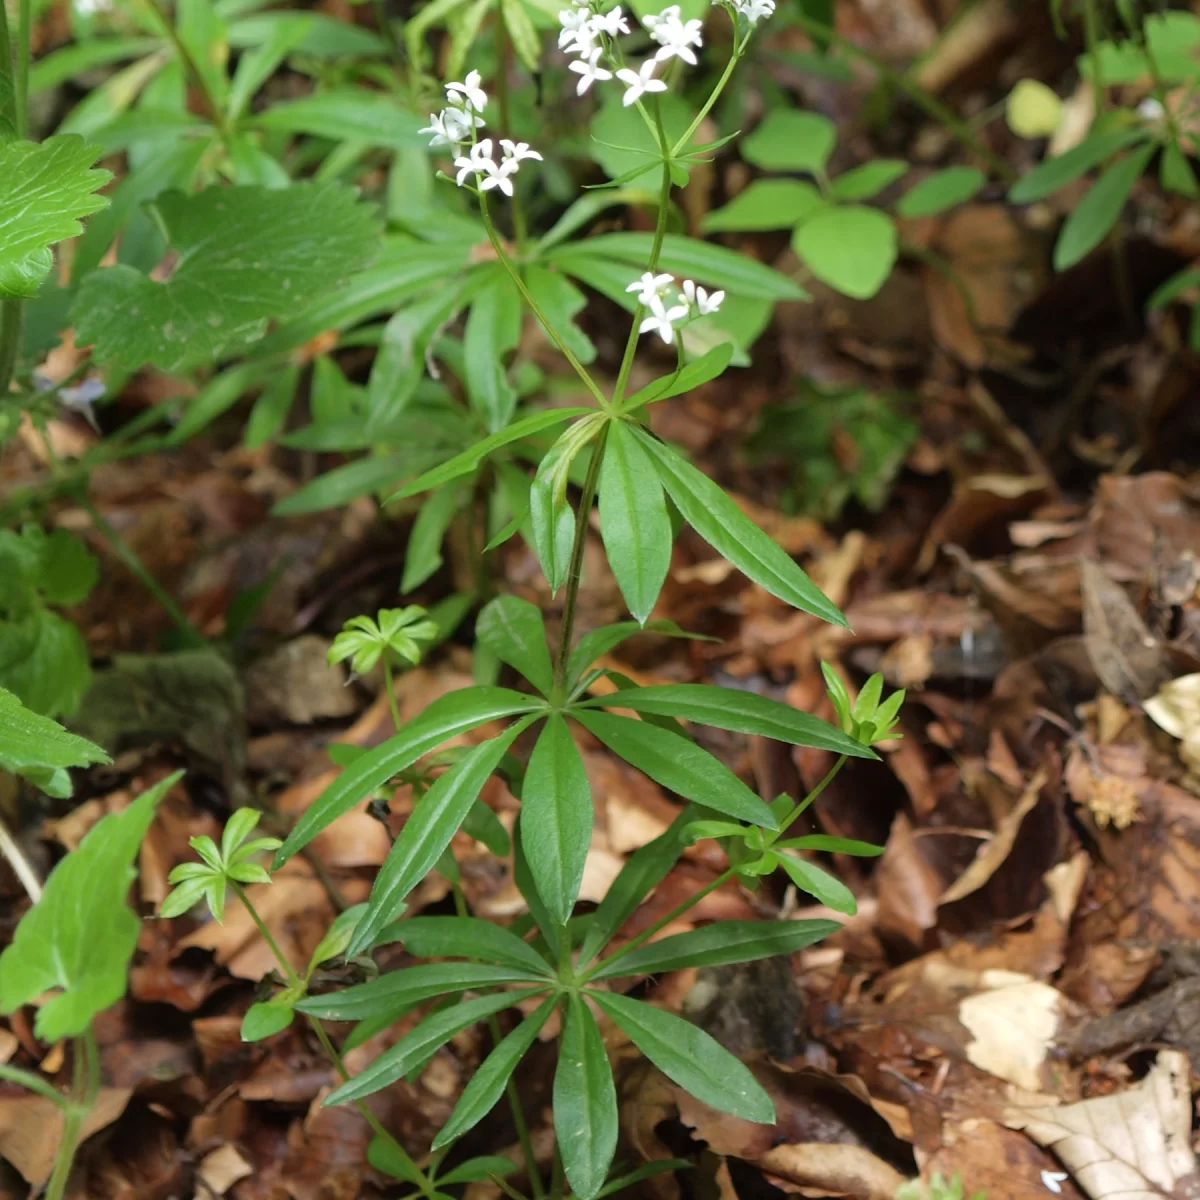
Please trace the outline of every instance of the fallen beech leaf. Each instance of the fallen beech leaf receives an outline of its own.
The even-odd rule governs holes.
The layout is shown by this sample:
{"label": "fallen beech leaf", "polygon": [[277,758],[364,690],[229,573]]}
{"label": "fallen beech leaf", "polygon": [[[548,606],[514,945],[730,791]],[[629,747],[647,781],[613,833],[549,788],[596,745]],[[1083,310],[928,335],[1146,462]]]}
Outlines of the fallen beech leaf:
{"label": "fallen beech leaf", "polygon": [[959,1005],[958,1018],[974,1037],[966,1048],[967,1058],[973,1065],[1029,1091],[1042,1089],[1041,1068],[1058,1030],[1064,999],[1056,989],[1027,977],[1000,971],[984,971],[981,981],[987,989],[965,998]]}
{"label": "fallen beech leaf", "polygon": [[200,1180],[211,1193],[217,1196],[223,1196],[237,1181],[254,1173],[254,1168],[238,1151],[232,1144],[226,1144],[206,1155],[197,1168],[197,1174]]}
{"label": "fallen beech leaf", "polygon": [[1009,1111],[1004,1119],[1010,1127],[1024,1130],[1033,1140],[1053,1151],[1093,1200],[1161,1200],[1165,1197],[1188,1200],[1200,1197],[1200,1176],[1191,1146],[1191,1104],[1188,1057],[1177,1051],[1161,1051],[1151,1071],[1140,1084],[1121,1093],[1089,1099],[1068,1106]]}
{"label": "fallen beech leaf", "polygon": [[[8,1161],[36,1191],[47,1182],[53,1169],[55,1154],[63,1133],[63,1111],[50,1099],[35,1095],[0,1098],[0,1156]],[[94,1105],[83,1125],[81,1140],[115,1122],[124,1110],[132,1094],[132,1089],[103,1088],[99,1091]]]}
{"label": "fallen beech leaf", "polygon": [[905,1178],[902,1174],[864,1147],[821,1143],[802,1143],[777,1146],[754,1160],[760,1168],[791,1183],[829,1193],[850,1195],[866,1200],[892,1200]]}

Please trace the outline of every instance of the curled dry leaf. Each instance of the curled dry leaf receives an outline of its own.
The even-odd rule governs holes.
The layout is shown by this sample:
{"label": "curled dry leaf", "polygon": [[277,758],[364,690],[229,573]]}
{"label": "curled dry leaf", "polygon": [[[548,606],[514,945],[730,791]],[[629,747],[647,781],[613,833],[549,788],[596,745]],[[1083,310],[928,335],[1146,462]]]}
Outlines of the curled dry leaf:
{"label": "curled dry leaf", "polygon": [[992,970],[984,972],[980,980],[985,989],[964,999],[959,1005],[958,1018],[973,1036],[966,1048],[967,1059],[974,1065],[1027,1091],[1035,1092],[1043,1089],[1042,1066],[1057,1034],[1064,1006],[1064,997],[1053,987],[1016,973]]}
{"label": "curled dry leaf", "polygon": [[806,1189],[819,1189],[821,1193],[849,1195],[868,1200],[892,1200],[904,1179],[903,1175],[865,1147],[822,1143],[779,1145],[759,1157],[755,1162],[767,1173]]}
{"label": "curled dry leaf", "polygon": [[1006,1124],[1025,1131],[1033,1140],[1053,1151],[1093,1200],[1149,1200],[1193,1200],[1200,1195],[1200,1176],[1191,1144],[1191,1102],[1188,1058],[1178,1051],[1162,1051],[1147,1077],[1135,1087],[1113,1095],[1097,1097],[1059,1108],[1013,1109],[1006,1113]]}

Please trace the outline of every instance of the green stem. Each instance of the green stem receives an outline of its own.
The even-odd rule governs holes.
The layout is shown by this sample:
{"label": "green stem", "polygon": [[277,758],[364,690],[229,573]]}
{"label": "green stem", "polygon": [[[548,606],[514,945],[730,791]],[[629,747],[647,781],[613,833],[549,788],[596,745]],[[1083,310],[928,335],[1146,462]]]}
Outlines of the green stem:
{"label": "green stem", "polygon": [[389,659],[388,652],[385,648],[382,660],[385,688],[390,711],[397,734],[402,726],[402,721],[397,700],[395,696],[393,670]]}
{"label": "green stem", "polygon": [[606,410],[610,407],[609,401],[590,374],[558,333],[531,294],[515,263],[505,251],[492,221],[486,195],[481,192],[479,198],[481,216],[490,241],[498,258],[510,276],[521,295],[556,347],[579,377],[601,408]]}
{"label": "green stem", "polygon": [[727,84],[740,58],[744,47],[737,47],[735,30],[735,44],[734,49],[715,87],[686,131],[675,144],[671,152],[672,157],[678,155],[686,148],[695,132],[711,110]]}
{"label": "green stem", "polygon": [[639,947],[668,925],[683,915],[702,900],[707,895],[736,876],[735,868],[730,867],[683,901],[668,913],[606,957],[597,961],[582,974],[581,982],[586,982],[600,970],[623,957]]}
{"label": "green stem", "polygon": [[95,527],[109,543],[118,558],[135,575],[168,615],[189,644],[193,646],[205,646],[206,640],[192,624],[172,597],[162,586],[137,555],[85,494],[81,492],[78,500],[89,514]]}
{"label": "green stem", "polygon": [[949,108],[904,72],[895,70],[884,60],[840,34],[832,31],[820,21],[794,9],[789,14],[794,23],[811,35],[822,39],[871,66],[883,80],[903,93],[929,116],[941,124],[964,145],[982,159],[1000,179],[1012,183],[1017,177],[1017,173],[1008,163],[979,140],[969,126]]}
{"label": "green stem", "polygon": [[[424,1196],[430,1196],[433,1191],[432,1184],[400,1143],[383,1125],[362,1099],[358,1099],[355,1105],[374,1133],[390,1144],[410,1174],[410,1178]],[[302,990],[304,985],[240,884],[231,880],[229,885],[241,901],[256,927],[266,942],[291,988]],[[306,1014],[309,1024],[340,1079],[345,1082],[351,1078],[340,1053],[334,1045],[319,1018]]]}
{"label": "green stem", "polygon": [[22,317],[22,302],[16,298],[0,301],[0,398],[8,394],[14,372],[21,339]]}
{"label": "green stem", "polygon": [[84,1035],[74,1040],[74,1053],[72,1099],[65,1108],[63,1134],[56,1151],[53,1171],[45,1195],[47,1200],[63,1200],[85,1122],[92,1108],[99,1089],[99,1058],[93,1031],[89,1028]]}
{"label": "green stem", "polygon": [[568,568],[560,634],[554,661],[554,692],[559,695],[565,692],[567,670],[574,626],[590,513],[597,492],[608,427],[606,423],[593,447],[576,516],[576,523],[571,557]]}
{"label": "green stem", "polygon": [[144,0],[154,14],[201,96],[207,116],[215,128],[222,142],[229,143],[230,131],[226,115],[217,102],[198,64],[179,34],[174,21],[170,19],[158,0]]}
{"label": "green stem", "polygon": [[20,0],[18,12],[18,26],[16,44],[16,66],[14,96],[17,138],[22,139],[28,137],[28,81],[30,61],[30,48],[32,21],[31,0]]}
{"label": "green stem", "polygon": [[[509,74],[512,62],[512,44],[507,24],[499,10],[496,17],[498,44],[498,62],[496,84],[500,129],[505,136],[512,137],[510,114]],[[515,239],[519,256],[523,256],[527,239],[527,224],[519,193],[515,193],[510,201]]]}
{"label": "green stem", "polygon": [[[524,1114],[522,1102],[514,1078],[510,1074],[505,1087],[506,1097],[511,1111],[532,1194],[533,1200],[543,1200],[545,1189],[528,1124]],[[498,1044],[503,1038],[496,1015],[492,1015],[487,1019],[494,1046]]]}
{"label": "green stem", "polygon": [[70,1107],[70,1100],[46,1081],[31,1072],[6,1064],[0,1063],[0,1079],[13,1083],[48,1099],[64,1109]]}
{"label": "green stem", "polygon": [[403,69],[405,65],[405,52],[396,36],[394,27],[386,10],[386,0],[372,0],[372,6],[376,21],[381,34],[389,44],[389,48],[398,68]]}
{"label": "green stem", "polygon": [[780,832],[784,831],[819,797],[840,771],[847,760],[847,755],[841,755],[830,770],[822,779],[796,806],[785,820],[780,825]]}

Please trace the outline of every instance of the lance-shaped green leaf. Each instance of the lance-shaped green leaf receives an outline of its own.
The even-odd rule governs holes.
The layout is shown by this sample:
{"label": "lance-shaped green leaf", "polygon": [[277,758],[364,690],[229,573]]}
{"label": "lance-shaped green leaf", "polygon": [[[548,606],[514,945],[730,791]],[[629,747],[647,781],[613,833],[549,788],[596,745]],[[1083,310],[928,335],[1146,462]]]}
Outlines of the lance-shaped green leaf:
{"label": "lance-shaped green leaf", "polygon": [[647,404],[685,393],[721,375],[728,366],[732,357],[733,347],[731,343],[722,343],[695,360],[686,364],[672,374],[658,379],[626,398],[621,405],[621,411],[632,411]]}
{"label": "lance-shaped green leaf", "polygon": [[884,853],[885,847],[880,845],[859,840],[824,834],[814,834],[780,841],[774,844],[776,849],[784,848],[831,853],[841,853],[854,856],[875,857]]}
{"label": "lance-shaped green leaf", "polygon": [[448,1145],[475,1126],[497,1103],[517,1065],[533,1044],[557,1002],[557,996],[550,996],[497,1045],[475,1072],[464,1089],[449,1120],[431,1143],[434,1151]]}
{"label": "lance-shaped green leaf", "polygon": [[700,684],[670,684],[628,689],[585,702],[586,706],[608,705],[653,715],[676,717],[723,729],[764,736],[788,743],[818,748],[856,757],[874,758],[873,752],[828,722],[773,699],[745,690]]}
{"label": "lance-shaped green leaf", "polygon": [[670,565],[673,533],[662,486],[652,461],[624,421],[612,421],[610,426],[600,473],[599,500],[601,531],[607,557],[631,613],[640,623],[645,621],[656,603]]}
{"label": "lance-shaped green leaf", "polygon": [[553,1089],[553,1112],[557,1139],[567,1180],[579,1200],[592,1200],[603,1187],[616,1145],[618,1130],[617,1100],[612,1072],[598,1025],[582,996],[573,993],[568,1002]]}
{"label": "lance-shaped green leaf", "polygon": [[571,915],[582,879],[593,827],[593,807],[588,778],[581,756],[563,716],[555,714],[548,719],[530,756],[522,792],[521,827],[523,846],[538,893],[556,923],[565,924]]}
{"label": "lance-shaped green leaf", "polygon": [[34,1025],[38,1037],[50,1043],[85,1033],[94,1017],[121,998],[126,989],[128,965],[141,927],[138,917],[127,905],[128,890],[136,874],[133,863],[160,799],[183,774],[178,771],[146,791],[121,812],[105,816],[51,874],[40,899],[22,918],[9,945],[0,956],[0,1013],[7,1014],[47,993],[53,993],[39,1008]]}
{"label": "lance-shaped green leaf", "polygon": [[25,778],[52,796],[64,798],[71,794],[71,784],[66,768],[110,762],[108,755],[99,747],[85,739],[69,733],[55,721],[25,707],[16,695],[0,686],[0,768]]}
{"label": "lance-shaped green leaf", "polygon": [[1138,148],[1123,159],[1109,166],[1072,210],[1055,245],[1053,261],[1056,270],[1062,271],[1078,262],[1104,239],[1115,225],[1134,185],[1140,177],[1158,148],[1155,143]]}
{"label": "lance-shaped green leaf", "polygon": [[326,1105],[340,1104],[367,1096],[391,1084],[425,1061],[452,1037],[472,1024],[519,1002],[533,993],[527,989],[475,998],[441,1011],[423,1021],[359,1074],[330,1094],[325,1101]]}
{"label": "lance-shaped green leaf", "polygon": [[388,504],[436,487],[474,471],[493,451],[571,419],[593,413],[593,409],[582,407],[568,407],[539,411],[512,423],[505,428],[483,439],[461,453],[407,483],[388,498]]}
{"label": "lance-shaped green leaf", "polygon": [[574,709],[572,715],[610,749],[664,787],[718,812],[767,828],[776,828],[776,822],[768,806],[714,756],[683,736],[639,720],[589,709]]}
{"label": "lance-shaped green leaf", "polygon": [[588,992],[592,999],[630,1038],[640,1051],[672,1080],[698,1099],[721,1112],[759,1123],[772,1124],[776,1121],[773,1101],[743,1063],[701,1029],[682,1018],[622,995],[599,992]]}
{"label": "lance-shaped green leaf", "polygon": [[569,656],[567,670],[569,682],[574,686],[586,670],[598,659],[609,653],[627,639],[641,633],[660,633],[667,636],[706,641],[718,640],[706,635],[691,633],[682,629],[673,621],[666,619],[656,619],[643,625],[635,621],[618,622],[597,628],[581,637]]}
{"label": "lance-shaped green leaf", "polygon": [[785,852],[766,856],[777,859],[777,865],[781,867],[797,887],[836,911],[852,916],[858,910],[855,897],[848,887],[828,872],[809,861]]}
{"label": "lance-shaped green leaf", "polygon": [[1093,134],[1062,154],[1045,160],[1010,188],[1008,199],[1012,204],[1024,204],[1047,196],[1106,160],[1125,147],[1148,138],[1149,132],[1145,126],[1139,125],[1135,127]]}
{"label": "lance-shaped green leaf", "polygon": [[719,486],[664,444],[642,429],[634,432],[658,467],[660,478],[682,516],[719,553],[747,576],[787,603],[839,626],[846,626],[845,617],[780,546],[747,517]]}
{"label": "lance-shaped green leaf", "polygon": [[341,1021],[358,1021],[418,1004],[435,997],[470,990],[530,981],[531,973],[527,968],[483,963],[450,962],[424,964],[389,972],[369,981],[327,994],[308,996],[298,1001],[295,1006],[298,1010],[321,1019]]}
{"label": "lance-shaped green leaf", "polygon": [[416,806],[380,869],[371,892],[366,913],[356,929],[347,953],[356,954],[369,946],[384,927],[399,916],[404,899],[436,864],[458,830],[482,788],[517,736],[535,718],[527,717],[515,723],[502,734],[472,748],[440,776]]}
{"label": "lance-shaped green leaf", "polygon": [[211,360],[226,351],[240,349],[264,335],[269,319],[294,314],[306,303],[335,288],[374,258],[380,246],[380,226],[375,208],[361,201],[356,190],[337,183],[298,183],[280,191],[259,187],[211,187],[193,196],[168,191],[151,206],[177,259],[167,280],[159,283],[124,264],[94,271],[82,283],[73,309],[78,341],[93,344],[95,358],[131,371],[149,362],[169,372]]}
{"label": "lance-shaped green leaf", "polygon": [[401,941],[412,955],[422,958],[456,957],[482,961],[521,970],[529,977],[553,977],[553,969],[532,947],[506,928],[477,917],[412,917],[397,922],[383,930],[376,944],[387,940]]}
{"label": "lance-shaped green leaf", "polygon": [[587,964],[636,910],[642,901],[670,871],[688,843],[685,830],[695,819],[696,810],[689,805],[662,834],[636,851],[628,858],[592,916],[579,951],[579,963]]}
{"label": "lance-shaped green leaf", "polygon": [[52,266],[51,245],[82,233],[81,219],[107,206],[107,198],[96,193],[111,177],[111,172],[92,168],[100,152],[75,134],[55,136],[40,144],[24,141],[0,142],[0,297],[24,297],[34,294]]}
{"label": "lance-shaped green leaf", "polygon": [[537,706],[535,700],[511,689],[496,687],[471,687],[442,695],[391,738],[356,758],[304,813],[274,857],[272,869],[277,869],[338,817],[364,799],[377,787],[450,738],[491,720],[529,712]]}
{"label": "lance-shaped green leaf", "polygon": [[476,623],[476,637],[503,662],[511,666],[545,695],[550,691],[553,675],[544,622],[540,611],[534,604],[517,596],[506,595],[494,598],[481,611]]}
{"label": "lance-shaped green leaf", "polygon": [[839,923],[829,920],[769,921],[731,921],[719,922],[646,944],[596,971],[594,979],[665,972],[689,967],[712,966],[753,961],[778,955],[789,954],[829,936],[840,928]]}

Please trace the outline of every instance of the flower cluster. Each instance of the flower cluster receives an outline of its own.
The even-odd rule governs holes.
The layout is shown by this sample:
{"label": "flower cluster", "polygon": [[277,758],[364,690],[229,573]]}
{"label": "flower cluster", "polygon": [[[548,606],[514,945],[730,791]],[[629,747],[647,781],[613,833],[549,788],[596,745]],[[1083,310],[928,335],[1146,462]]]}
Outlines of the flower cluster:
{"label": "flower cluster", "polygon": [[[657,332],[665,344],[673,344],[677,328],[691,320],[718,312],[725,295],[723,290],[710,293],[690,279],[685,279],[676,291],[675,277],[665,272],[657,275],[646,271],[641,277],[630,284],[625,291],[637,294],[638,303],[651,311],[641,322],[638,333]],[[669,306],[666,299],[673,291],[672,302]]]}
{"label": "flower cluster", "polygon": [[[657,16],[647,17],[644,23],[660,46],[660,50],[637,70],[629,69],[614,48],[613,38],[631,32],[628,20],[620,5],[605,12],[593,12],[587,0],[573,0],[574,7],[560,11],[559,47],[577,59],[569,64],[569,70],[578,75],[577,94],[582,95],[596,82],[604,82],[616,78],[625,86],[624,104],[632,105],[644,94],[666,91],[666,82],[653,77],[657,63],[676,55],[695,65],[697,60],[691,48],[701,44],[700,21],[680,23],[678,6],[672,6]],[[661,36],[655,36],[654,29],[661,30]]]}
{"label": "flower cluster", "polygon": [[432,124],[419,132],[432,135],[430,147],[451,146],[458,152],[454,160],[457,186],[465,186],[468,176],[473,175],[475,184],[482,191],[497,189],[509,197],[514,193],[512,178],[525,160],[542,160],[542,156],[526,143],[500,139],[502,157],[498,165],[493,158],[493,141],[490,137],[475,142],[476,132],[485,125],[481,115],[487,106],[488,98],[481,86],[481,78],[478,70],[472,70],[462,83],[452,82],[446,85],[447,108],[429,118]]}

